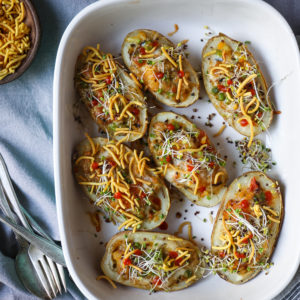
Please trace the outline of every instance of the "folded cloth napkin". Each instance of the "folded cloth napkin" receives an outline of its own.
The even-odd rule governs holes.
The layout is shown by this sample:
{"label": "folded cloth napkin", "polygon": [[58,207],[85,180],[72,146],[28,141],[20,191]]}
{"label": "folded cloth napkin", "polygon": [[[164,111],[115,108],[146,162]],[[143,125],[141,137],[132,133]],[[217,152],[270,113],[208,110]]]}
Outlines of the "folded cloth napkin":
{"label": "folded cloth napkin", "polygon": [[[64,30],[73,17],[83,8],[96,0],[83,0],[79,1],[69,0],[32,0],[39,16],[42,29],[42,37],[39,52],[32,65],[22,77],[15,81],[0,87],[0,109],[1,113],[0,124],[0,150],[7,164],[19,198],[21,202],[25,207],[40,224],[55,240],[59,240],[55,204],[52,153],[52,86],[55,58],[59,42]],[[8,300],[13,299],[37,299],[26,291],[17,276],[14,265],[14,258],[16,254],[16,243],[11,230],[0,224],[0,286],[0,299]],[[300,270],[287,288],[275,299],[299,299]],[[68,293],[58,299],[84,299],[82,295],[67,275]]]}

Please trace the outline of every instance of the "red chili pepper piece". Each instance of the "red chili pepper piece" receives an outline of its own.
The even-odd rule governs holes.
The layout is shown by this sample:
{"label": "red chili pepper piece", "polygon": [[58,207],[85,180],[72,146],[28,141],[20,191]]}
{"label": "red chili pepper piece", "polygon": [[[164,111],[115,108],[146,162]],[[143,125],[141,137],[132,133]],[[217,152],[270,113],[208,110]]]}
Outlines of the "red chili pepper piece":
{"label": "red chili pepper piece", "polygon": [[177,266],[179,266],[181,262],[183,259],[182,257],[179,258],[174,261],[174,264]]}
{"label": "red chili pepper piece", "polygon": [[114,195],[115,200],[116,199],[120,199],[122,197],[122,193],[120,192],[116,192]]}
{"label": "red chili pepper piece", "polygon": [[219,90],[223,92],[227,92],[228,90],[228,88],[223,85],[219,85],[217,86]]}
{"label": "red chili pepper piece", "polygon": [[110,76],[109,78],[108,76],[105,80],[106,84],[108,84],[108,85],[112,83]]}
{"label": "red chili pepper piece", "polygon": [[215,164],[214,162],[211,162],[208,164],[209,168],[213,168]]}
{"label": "red chili pepper piece", "polygon": [[175,127],[173,124],[169,123],[168,125],[167,123],[167,129],[170,131],[172,131],[176,128]]}
{"label": "red chili pepper piece", "polygon": [[169,257],[173,259],[177,258],[178,257],[178,253],[175,251],[170,251],[169,253]]}
{"label": "red chili pepper piece", "polygon": [[192,171],[194,168],[195,167],[191,165],[187,165],[187,169],[188,171]]}
{"label": "red chili pepper piece", "polygon": [[135,116],[139,115],[140,112],[138,108],[134,107],[131,109],[131,111]]}
{"label": "red chili pepper piece", "polygon": [[256,93],[254,89],[250,89],[251,95],[254,96],[256,95]]}
{"label": "red chili pepper piece", "polygon": [[155,286],[157,286],[158,284],[158,286],[162,284],[162,282],[160,278],[160,277],[157,276],[153,278],[152,284]]}
{"label": "red chili pepper piece", "polygon": [[255,177],[254,176],[251,180],[250,185],[250,191],[253,192],[257,190],[258,190],[259,186],[256,181]]}
{"label": "red chili pepper piece", "polygon": [[140,249],[136,249],[134,253],[134,254],[139,256],[142,255],[142,251]]}
{"label": "red chili pepper piece", "polygon": [[92,105],[95,106],[99,104],[100,103],[96,100],[92,100]]}
{"label": "red chili pepper piece", "polygon": [[146,193],[142,192],[141,193],[139,196],[142,200],[143,199],[147,196]]}
{"label": "red chili pepper piece", "polygon": [[223,258],[225,257],[225,252],[224,251],[220,251],[219,254],[220,257]]}
{"label": "red chili pepper piece", "polygon": [[169,154],[166,158],[166,160],[168,163],[171,162],[172,159],[170,155]]}
{"label": "red chili pepper piece", "polygon": [[132,263],[131,259],[130,258],[126,258],[125,260],[124,258],[123,264],[127,266],[127,265],[131,265]]}
{"label": "red chili pepper piece", "polygon": [[272,193],[269,191],[265,191],[265,198],[266,202],[268,205],[271,204],[273,197]]}
{"label": "red chili pepper piece", "polygon": [[240,205],[243,210],[248,208],[249,206],[249,201],[246,199],[245,199],[241,201],[240,204]]}
{"label": "red chili pepper piece", "polygon": [[183,78],[185,75],[185,74],[183,70],[179,70],[178,73],[179,78]]}
{"label": "red chili pepper piece", "polygon": [[228,79],[227,82],[228,85],[232,85],[233,81],[230,79]]}
{"label": "red chili pepper piece", "polygon": [[249,124],[247,120],[245,119],[243,119],[240,121],[240,125],[244,127],[248,125]]}
{"label": "red chili pepper piece", "polygon": [[146,53],[145,48],[143,47],[141,47],[140,50],[139,50],[141,55],[145,55]]}
{"label": "red chili pepper piece", "polygon": [[164,73],[162,72],[158,72],[155,74],[158,79],[162,79],[164,75]]}
{"label": "red chili pepper piece", "polygon": [[93,162],[92,165],[92,169],[95,170],[98,168],[99,168],[99,164],[97,162]]}
{"label": "red chili pepper piece", "polygon": [[247,256],[243,253],[235,252],[235,254],[237,257],[242,259],[246,257]]}
{"label": "red chili pepper piece", "polygon": [[206,189],[206,187],[204,186],[200,186],[198,189],[200,193],[204,192]]}
{"label": "red chili pepper piece", "polygon": [[154,47],[158,46],[158,42],[159,41],[155,40],[153,41],[152,42],[152,47]]}

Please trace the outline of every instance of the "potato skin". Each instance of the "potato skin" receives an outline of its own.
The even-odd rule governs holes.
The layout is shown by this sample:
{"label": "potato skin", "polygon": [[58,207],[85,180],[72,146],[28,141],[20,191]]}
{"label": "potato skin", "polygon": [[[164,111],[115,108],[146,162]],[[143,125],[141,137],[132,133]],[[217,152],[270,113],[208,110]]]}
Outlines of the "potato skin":
{"label": "potato skin", "polygon": [[[143,137],[147,131],[148,121],[148,114],[144,96],[142,92],[134,81],[129,75],[123,66],[116,62],[116,69],[117,79],[123,82],[123,83],[127,88],[127,92],[123,94],[130,102],[135,101],[140,102],[143,106],[139,114],[138,119],[139,124],[140,122],[140,127],[135,130],[141,133],[139,134],[130,134],[127,140],[129,142],[134,141]],[[87,96],[87,88],[83,87],[82,82],[79,75],[82,71],[82,67],[86,63],[84,58],[82,54],[78,58],[76,63],[75,72],[75,87],[80,100],[84,104],[90,115],[97,125],[103,130],[107,132],[113,138],[117,140],[123,139],[126,135],[119,135],[115,136],[113,131],[111,131],[110,126],[114,124],[118,125],[118,122],[114,120],[112,123],[108,123],[103,116],[99,117],[97,115],[96,108],[92,106],[90,101]],[[120,127],[120,126],[116,126],[116,128]]]}
{"label": "potato skin", "polygon": [[[190,191],[183,185],[179,185],[171,178],[172,174],[172,170],[168,170],[165,177],[168,181],[176,187],[181,192],[191,201],[196,204],[200,206],[211,207],[216,205],[221,202],[223,196],[226,190],[226,186],[225,185],[228,177],[226,169],[224,167],[220,167],[220,170],[224,172],[225,178],[224,183],[218,186],[214,187],[214,192],[209,201],[206,196],[202,197],[199,195],[195,195]],[[163,122],[171,120],[177,121],[183,124],[188,131],[194,131],[196,130],[201,131],[196,126],[185,117],[175,113],[171,112],[163,112],[159,113],[152,118],[149,128],[148,141],[149,148],[152,155],[157,165],[160,166],[160,161],[156,157],[156,152],[154,146],[155,137],[150,136],[155,136],[154,127],[155,123],[159,122]],[[213,147],[215,146],[210,143]]]}
{"label": "potato skin", "polygon": [[[144,66],[138,67],[131,62],[130,49],[132,45],[138,45],[138,40],[150,39],[157,40],[160,46],[163,45],[166,47],[171,47],[176,48],[176,46],[167,38],[158,32],[153,30],[145,29],[137,29],[132,32],[128,33],[124,40],[121,51],[124,63],[131,72],[136,75],[138,79],[141,79],[139,75],[139,70],[144,70]],[[197,74],[187,59],[183,57],[182,63],[184,71],[189,73],[189,82],[192,87],[183,100],[178,101],[178,102],[166,95],[153,88],[151,82],[145,81],[144,83],[148,90],[155,96],[157,100],[169,106],[176,107],[187,107],[191,105],[199,98],[200,84]],[[170,89],[168,92],[172,92]]]}
{"label": "potato skin", "polygon": [[[157,219],[153,218],[152,220],[146,218],[141,225],[141,230],[148,230],[153,229],[157,227],[162,223],[163,223],[167,216],[170,208],[170,202],[169,193],[168,189],[163,182],[160,182],[160,178],[155,174],[151,170],[150,174],[159,184],[159,188],[157,191],[157,195],[161,200],[161,208],[159,212],[161,216]],[[75,164],[77,158],[83,155],[87,152],[91,151],[91,147],[88,140],[84,140],[84,141],[77,145],[73,155],[73,172],[75,176],[82,175],[83,170],[79,170]],[[108,144],[108,140],[104,138],[94,138],[93,140],[94,144],[100,148]],[[81,186],[84,192],[88,198],[94,202],[96,201],[96,195],[90,193],[87,186]],[[121,217],[119,217],[115,214],[110,216],[114,222],[120,223],[124,221]],[[101,151],[98,156],[101,157]],[[130,148],[124,145],[128,149]]]}
{"label": "potato skin", "polygon": [[[200,261],[201,251],[196,245],[189,241],[184,239],[178,240],[168,240],[168,238],[178,239],[178,237],[168,234],[156,232],[141,231],[137,232],[125,231],[126,232],[121,232],[113,236],[107,244],[105,253],[101,261],[101,268],[104,274],[113,280],[124,285],[142,289],[151,290],[152,285],[148,278],[141,278],[132,283],[132,280],[122,278],[115,270],[112,255],[114,250],[120,242],[124,242],[126,238],[133,243],[138,243],[142,244],[146,241],[152,242],[164,247],[168,247],[170,250],[174,250],[178,247],[185,247],[193,249],[193,261],[189,265],[189,269],[193,269],[196,278],[187,283],[183,280],[174,282],[173,281],[164,289],[157,287],[154,289],[157,291],[164,290],[169,292],[179,290],[186,288],[202,278],[204,270],[198,267]],[[182,275],[187,270],[184,268],[179,271]]]}
{"label": "potato skin", "polygon": [[[212,55],[205,57],[205,54],[209,53],[215,47],[222,41],[234,48],[242,44],[242,43],[231,38],[222,33],[218,34],[220,35],[215,36],[208,40],[202,51],[202,70],[204,86],[207,93],[212,103],[218,112],[224,119],[232,127],[241,134],[248,137],[251,135],[249,126],[242,126],[239,122],[239,117],[235,116],[233,111],[232,111],[226,106],[222,106],[223,102],[218,100],[216,95],[212,91],[213,86],[210,82],[209,77],[207,74],[210,64],[210,60],[213,56]],[[260,83],[265,95],[267,95],[268,89],[265,79],[261,70],[253,55],[249,50],[245,44],[244,47],[245,51],[247,54],[248,60],[253,67],[255,65],[260,76],[257,80]],[[265,98],[264,102],[270,110],[265,112],[262,121],[263,125],[264,123],[265,130],[269,128],[273,118],[273,109],[269,97]],[[263,131],[260,126],[254,126],[254,136],[258,135]]]}
{"label": "potato skin", "polygon": [[[228,188],[223,198],[216,217],[211,236],[211,244],[216,245],[219,237],[222,231],[222,219],[225,209],[226,205],[229,200],[234,199],[234,194],[237,189],[241,189],[245,186],[248,186],[251,178],[255,177],[256,181],[265,188],[268,188],[276,193],[273,200],[275,202],[274,206],[279,212],[279,216],[280,224],[274,223],[271,227],[271,238],[268,240],[269,246],[267,250],[263,255],[263,258],[267,261],[269,261],[273,253],[278,240],[278,239],[283,221],[284,213],[284,209],[282,197],[281,192],[280,194],[278,183],[272,179],[262,172],[254,171],[250,171],[242,175],[234,180]],[[234,284],[241,284],[245,283],[250,280],[256,276],[260,273],[262,269],[258,268],[246,272],[245,274],[231,273],[227,271],[217,271],[218,274],[221,278]],[[212,250],[212,253],[216,253],[216,250]]]}

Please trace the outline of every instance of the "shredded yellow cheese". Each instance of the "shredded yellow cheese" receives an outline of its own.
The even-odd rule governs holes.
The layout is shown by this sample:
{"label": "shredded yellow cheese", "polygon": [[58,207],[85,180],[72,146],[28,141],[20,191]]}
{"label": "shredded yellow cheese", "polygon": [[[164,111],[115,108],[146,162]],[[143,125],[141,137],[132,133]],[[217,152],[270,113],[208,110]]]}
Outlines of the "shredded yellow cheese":
{"label": "shredded yellow cheese", "polygon": [[178,65],[177,64],[167,52],[164,47],[161,47],[161,50],[165,56],[171,63],[175,68],[178,68]]}
{"label": "shredded yellow cheese", "polygon": [[275,219],[269,215],[267,215],[267,218],[272,221],[276,223],[280,223],[280,220],[276,219]]}
{"label": "shredded yellow cheese", "polygon": [[212,73],[216,70],[220,71],[224,73],[225,73],[226,76],[230,77],[230,73],[229,72],[226,68],[222,67],[221,67],[217,66],[219,67],[214,67],[210,69],[209,74],[212,75],[214,74]]}
{"label": "shredded yellow cheese", "polygon": [[207,57],[216,53],[216,50],[211,50],[213,51],[206,52],[203,56],[203,58]]}
{"label": "shredded yellow cheese", "polygon": [[251,74],[253,75],[249,75],[239,86],[236,92],[238,96],[241,94],[243,88],[252,80],[257,77],[257,74]]}
{"label": "shredded yellow cheese", "polygon": [[226,174],[222,171],[221,171],[217,173],[214,178],[214,184],[217,184],[218,182],[218,180],[220,176],[224,176]]}
{"label": "shredded yellow cheese", "polygon": [[172,36],[179,30],[179,26],[176,24],[174,24],[174,31],[169,33],[168,32],[168,36]]}
{"label": "shredded yellow cheese", "polygon": [[136,76],[132,73],[129,74],[133,80],[140,89],[142,89],[142,87],[141,83],[137,80]]}
{"label": "shredded yellow cheese", "polygon": [[217,133],[213,135],[213,137],[217,137],[222,134],[226,127],[225,123],[223,126],[222,124],[222,126]]}
{"label": "shredded yellow cheese", "polygon": [[196,279],[196,275],[193,275],[193,276],[186,280],[185,283],[187,284],[195,279]]}
{"label": "shredded yellow cheese", "polygon": [[4,79],[8,75],[15,73],[16,69],[20,66],[22,62],[26,57],[31,46],[29,34],[30,34],[30,29],[23,21],[25,17],[26,13],[24,3],[18,0],[6,0],[1,2],[0,27],[1,28],[0,33],[0,80]]}
{"label": "shredded yellow cheese", "polygon": [[113,287],[113,288],[117,288],[117,287],[113,281],[108,277],[104,275],[101,275],[97,277],[96,280],[99,280],[104,279],[108,281]]}

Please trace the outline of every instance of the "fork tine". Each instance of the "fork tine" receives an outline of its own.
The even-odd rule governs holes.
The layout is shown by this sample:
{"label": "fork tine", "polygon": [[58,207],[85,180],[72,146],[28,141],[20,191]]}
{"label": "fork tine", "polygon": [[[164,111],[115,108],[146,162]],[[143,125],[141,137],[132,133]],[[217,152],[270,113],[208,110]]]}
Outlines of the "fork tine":
{"label": "fork tine", "polygon": [[57,288],[55,280],[51,270],[48,263],[47,257],[44,254],[41,259],[39,261],[44,271],[49,283],[53,293],[55,297],[57,296],[58,288]]}
{"label": "fork tine", "polygon": [[44,269],[43,271],[42,267],[37,260],[31,260],[35,270],[36,270],[38,276],[49,298],[52,299],[53,297],[51,293],[51,289],[49,285],[49,283],[46,277],[45,276]]}
{"label": "fork tine", "polygon": [[64,291],[67,292],[67,288],[66,283],[65,275],[63,266],[59,264],[56,264],[56,266],[60,275],[60,278],[64,288]]}
{"label": "fork tine", "polygon": [[62,290],[61,285],[59,278],[59,274],[54,262],[50,258],[46,256],[46,258],[48,262],[50,268],[55,282],[60,294],[62,294]]}

